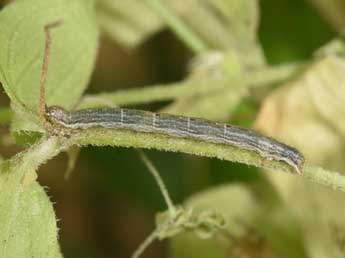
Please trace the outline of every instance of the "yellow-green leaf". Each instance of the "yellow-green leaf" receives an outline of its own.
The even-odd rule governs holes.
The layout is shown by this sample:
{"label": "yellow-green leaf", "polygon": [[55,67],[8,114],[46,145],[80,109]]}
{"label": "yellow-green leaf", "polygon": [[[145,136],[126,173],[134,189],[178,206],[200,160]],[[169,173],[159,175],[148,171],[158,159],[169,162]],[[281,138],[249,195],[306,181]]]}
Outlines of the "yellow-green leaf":
{"label": "yellow-green leaf", "polygon": [[52,45],[47,83],[47,103],[51,105],[55,104],[70,108],[78,101],[88,83],[93,68],[97,47],[98,29],[93,15],[94,5],[92,0],[52,0],[48,1],[42,0],[19,0],[5,7],[0,14],[0,80],[16,111],[21,117],[29,112],[32,116],[25,124],[15,128],[15,130],[23,129],[26,123],[29,129],[35,128],[29,123],[38,123],[36,115],[38,102],[41,68],[43,59],[43,53],[45,38],[43,29],[46,24],[62,20],[62,25],[52,30]]}

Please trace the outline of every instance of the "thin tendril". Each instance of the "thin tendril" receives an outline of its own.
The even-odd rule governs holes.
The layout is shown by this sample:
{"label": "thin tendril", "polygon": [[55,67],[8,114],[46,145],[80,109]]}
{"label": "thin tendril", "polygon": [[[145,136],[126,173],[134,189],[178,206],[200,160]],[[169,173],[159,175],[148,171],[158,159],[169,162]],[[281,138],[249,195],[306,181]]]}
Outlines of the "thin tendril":
{"label": "thin tendril", "polygon": [[132,258],[139,258],[147,248],[150,245],[156,240],[158,231],[161,229],[157,228],[143,241],[135,251],[131,257]]}
{"label": "thin tendril", "polygon": [[147,248],[150,245],[159,237],[160,233],[165,231],[169,226],[171,224],[171,220],[173,220],[173,218],[171,218],[159,226],[142,242],[134,252],[131,258],[139,258]]}
{"label": "thin tendril", "polygon": [[139,155],[142,160],[149,170],[155,179],[158,185],[168,207],[169,212],[171,217],[174,218],[176,214],[176,210],[170,197],[166,187],[164,183],[157,170],[152,163],[144,153],[142,150],[137,150],[139,151]]}

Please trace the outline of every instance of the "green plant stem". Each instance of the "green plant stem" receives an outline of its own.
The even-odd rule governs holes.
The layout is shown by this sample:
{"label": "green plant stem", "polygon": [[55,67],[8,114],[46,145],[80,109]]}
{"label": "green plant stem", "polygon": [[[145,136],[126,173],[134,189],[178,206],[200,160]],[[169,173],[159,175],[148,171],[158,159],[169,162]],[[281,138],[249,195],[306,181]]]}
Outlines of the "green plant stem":
{"label": "green plant stem", "polygon": [[[297,174],[292,168],[283,162],[265,159],[258,154],[254,152],[231,146],[222,145],[205,142],[201,142],[190,139],[176,138],[168,137],[163,135],[147,133],[134,132],[127,130],[112,130],[96,128],[86,129],[72,136],[70,139],[74,144],[81,146],[89,145],[102,146],[125,147],[143,148],[185,153],[190,154],[207,157],[211,157],[223,160],[242,163],[274,171],[288,172],[293,174]],[[302,177],[319,184],[341,191],[345,191],[345,176],[310,164],[306,164],[302,170]]]}
{"label": "green plant stem", "polygon": [[301,62],[296,63],[291,63],[265,67],[261,68],[249,73],[248,80],[249,85],[253,88],[266,86],[272,84],[280,83],[294,77],[306,67],[308,63]]}
{"label": "green plant stem", "polygon": [[229,27],[228,25],[219,14],[212,9],[209,4],[201,4],[197,1],[190,1],[188,8],[188,12],[183,17],[184,21],[192,28],[194,32],[198,34],[200,38],[210,46],[210,48],[220,50],[225,50],[229,49],[234,46],[234,35],[231,33],[229,33]]}
{"label": "green plant stem", "polygon": [[103,93],[91,95],[86,95],[78,107],[83,107],[95,105],[113,105],[117,106],[141,104],[148,103],[156,101],[161,101],[174,99],[184,97],[192,96],[195,94],[205,94],[211,91],[223,89],[225,80],[221,78],[222,79],[213,79],[193,80],[189,80],[178,83],[167,84],[150,86],[143,88],[128,90],[122,90],[111,93]]}
{"label": "green plant stem", "polygon": [[[148,103],[156,101],[173,100],[173,99],[189,97],[194,95],[207,94],[217,91],[223,90],[227,87],[232,87],[227,83],[229,79],[225,77],[217,78],[208,78],[189,80],[177,83],[150,86],[143,88],[127,90],[122,90],[114,92],[86,95],[78,106],[78,108],[97,106],[122,106]],[[260,87],[271,84],[280,82],[290,78],[304,67],[304,63],[296,63],[270,67],[261,68],[248,74],[243,80],[243,83],[247,83],[251,87]]]}
{"label": "green plant stem", "polygon": [[[167,137],[163,135],[142,133],[120,130],[91,129],[83,131],[72,137],[74,143],[79,145],[114,146],[141,148],[154,149],[192,154],[196,155],[216,158],[229,161],[242,163],[259,167],[266,169],[273,170],[295,173],[292,168],[284,163],[273,160],[266,160],[259,155],[253,152],[229,146],[215,144],[195,141],[190,139],[174,138]],[[307,163],[302,170],[302,176],[311,181],[341,191],[345,191],[345,176]]]}
{"label": "green plant stem", "polygon": [[185,23],[181,21],[177,15],[173,13],[170,9],[166,7],[164,3],[159,0],[145,0],[148,6],[160,16],[166,23],[177,35],[180,39],[184,41],[189,48],[197,54],[200,54],[207,51],[208,47],[204,43]]}
{"label": "green plant stem", "polygon": [[79,132],[71,138],[74,142],[74,143],[82,146],[89,145],[102,146],[125,147],[143,148],[150,149],[155,149],[167,151],[178,152],[208,157],[212,157],[224,160],[242,163],[268,169],[296,173],[293,168],[289,167],[287,164],[273,160],[267,160],[254,152],[230,146],[197,141],[192,139],[176,138],[160,134],[135,132],[128,130],[117,130],[98,128],[90,128]]}
{"label": "green plant stem", "polygon": [[3,163],[1,165],[17,173],[25,173],[32,170],[36,170],[39,166],[55,156],[73,144],[69,139],[53,136],[53,137],[43,139],[29,148],[19,153],[10,159]]}
{"label": "green plant stem", "polygon": [[305,164],[303,172],[303,176],[307,179],[311,181],[331,188],[335,190],[345,191],[345,177],[344,175],[334,171],[330,171],[318,166],[307,164]]}

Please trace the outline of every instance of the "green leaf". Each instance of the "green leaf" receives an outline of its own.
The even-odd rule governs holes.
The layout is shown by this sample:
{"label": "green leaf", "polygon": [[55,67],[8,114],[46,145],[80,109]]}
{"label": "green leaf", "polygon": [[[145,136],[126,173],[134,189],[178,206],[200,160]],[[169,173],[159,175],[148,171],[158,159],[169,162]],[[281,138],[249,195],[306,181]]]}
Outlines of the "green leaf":
{"label": "green leaf", "polygon": [[54,211],[50,201],[42,187],[36,182],[26,186],[21,184],[19,175],[13,174],[1,174],[0,179],[0,188],[1,192],[0,199],[0,223],[1,227],[0,234],[0,257],[10,257],[14,258],[33,257],[38,257],[53,258],[62,257],[59,248],[57,240],[57,229]]}
{"label": "green leaf", "polygon": [[[345,106],[345,61],[343,57],[345,46],[343,41],[337,39],[332,41],[317,52],[317,59],[298,77],[279,88],[266,98],[256,124],[260,130],[294,145],[305,154],[308,161],[341,171],[344,167]],[[287,206],[297,219],[302,228],[304,236],[304,244],[311,257],[345,257],[334,238],[335,234],[329,226],[334,224],[341,229],[345,227],[345,218],[338,214],[343,214],[345,205],[341,205],[345,195],[338,191],[333,191],[315,184],[308,183],[273,172],[269,177]],[[331,188],[343,191],[345,187],[344,172],[338,173],[326,170],[316,166],[306,165],[304,169],[304,177],[320,184],[328,184]]]}
{"label": "green leaf", "polygon": [[96,5],[98,21],[104,32],[108,34],[113,39],[126,47],[135,47],[156,31],[160,30],[164,25],[162,20],[152,11],[147,7],[143,1],[131,0],[122,1],[104,0],[98,0]]}
{"label": "green leaf", "polygon": [[52,30],[52,43],[47,84],[47,105],[58,105],[70,108],[76,104],[88,83],[94,64],[97,47],[98,29],[95,22],[93,12],[93,0],[25,0],[21,0],[6,6],[0,14],[0,80],[11,100],[12,106],[21,119],[30,112],[31,116],[25,124],[15,128],[15,130],[23,129],[26,125],[33,131],[32,123],[37,124],[37,114],[40,78],[45,40],[43,28],[46,24],[61,20],[64,24]]}
{"label": "green leaf", "polygon": [[[273,91],[264,101],[256,121],[255,126],[258,130],[290,144],[306,154],[306,159],[310,162],[316,163],[332,169],[343,170],[345,163],[343,158],[344,154],[345,118],[345,59],[337,55],[345,50],[345,44],[334,44],[338,41],[332,41],[316,53],[320,56],[305,69],[303,73],[299,76]],[[315,148],[315,146],[322,146],[322,148]]]}
{"label": "green leaf", "polygon": [[60,141],[55,137],[51,137],[33,145],[28,150],[21,152],[9,160],[1,162],[0,169],[0,257],[23,258],[31,257],[58,258],[62,257],[57,239],[57,230],[56,220],[52,204],[49,199],[42,186],[35,182],[36,176],[36,171],[39,165],[61,152],[61,151],[70,147],[67,142]]}
{"label": "green leaf", "polygon": [[173,10],[180,15],[186,26],[190,28],[202,41],[207,43],[210,48],[214,50],[229,51],[234,51],[240,55],[245,64],[252,66],[263,65],[265,61],[261,48],[257,40],[257,33],[259,12],[258,1],[254,0],[206,0],[204,1],[192,0],[182,2],[178,1],[162,1]]}

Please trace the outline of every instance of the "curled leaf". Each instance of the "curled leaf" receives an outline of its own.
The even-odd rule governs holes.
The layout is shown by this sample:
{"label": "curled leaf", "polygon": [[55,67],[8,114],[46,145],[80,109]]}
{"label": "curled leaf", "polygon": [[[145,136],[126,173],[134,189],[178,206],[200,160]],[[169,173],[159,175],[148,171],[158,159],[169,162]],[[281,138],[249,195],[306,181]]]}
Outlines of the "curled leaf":
{"label": "curled leaf", "polygon": [[1,47],[0,54],[0,80],[18,115],[28,118],[26,123],[12,128],[17,131],[25,128],[25,124],[29,130],[38,130],[32,124],[39,124],[36,115],[38,104],[40,78],[45,40],[43,28],[46,24],[62,20],[62,25],[52,31],[52,43],[47,84],[47,105],[60,105],[70,109],[75,105],[87,85],[93,68],[97,46],[98,31],[93,12],[93,1],[89,0],[85,1],[77,0],[54,0],[50,1],[40,0],[29,0],[27,1],[17,1],[5,7],[0,14],[0,43]]}

